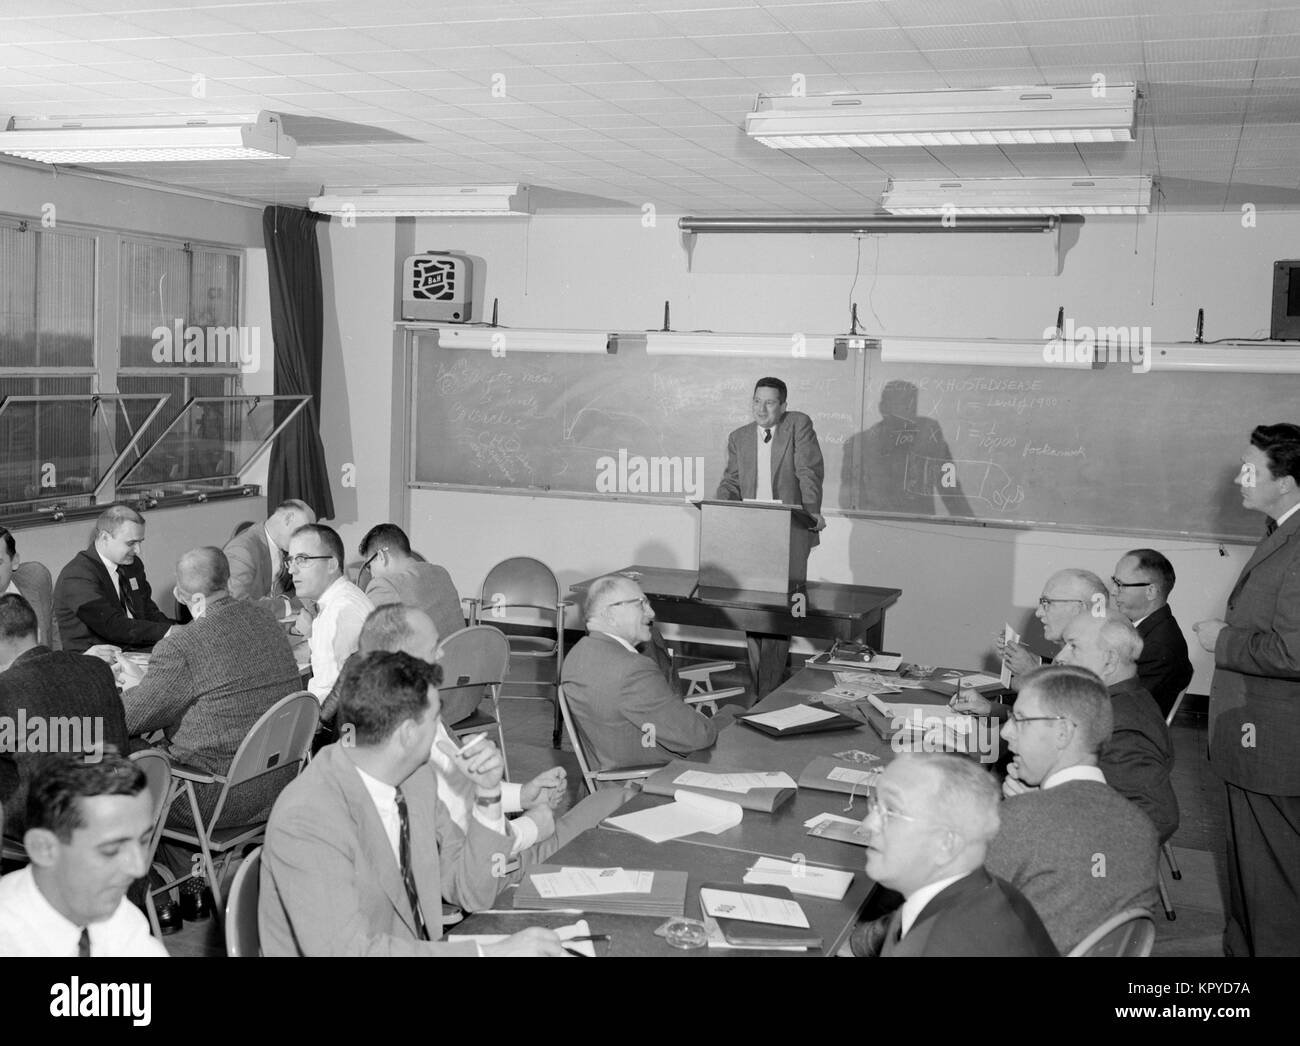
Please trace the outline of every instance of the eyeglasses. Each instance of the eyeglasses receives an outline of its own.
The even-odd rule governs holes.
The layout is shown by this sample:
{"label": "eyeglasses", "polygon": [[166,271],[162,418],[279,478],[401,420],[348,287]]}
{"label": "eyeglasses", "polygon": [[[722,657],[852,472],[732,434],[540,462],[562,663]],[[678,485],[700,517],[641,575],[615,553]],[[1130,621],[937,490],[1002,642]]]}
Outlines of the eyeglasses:
{"label": "eyeglasses", "polygon": [[891,809],[882,803],[877,792],[873,790],[867,797],[867,809],[868,817],[874,814],[881,818],[882,828],[887,828],[891,819],[895,819],[915,823],[923,823],[925,819],[904,814],[896,810]]}
{"label": "eyeglasses", "polygon": [[633,604],[640,604],[644,609],[651,610],[651,604],[645,596],[637,598],[618,601],[608,604],[609,609],[624,605]]}
{"label": "eyeglasses", "polygon": [[299,569],[306,565],[307,562],[314,560],[327,560],[335,558],[331,555],[313,555],[297,554],[287,558],[287,562],[291,569]]}
{"label": "eyeglasses", "polygon": [[1145,587],[1152,583],[1147,581],[1137,582],[1121,582],[1118,578],[1111,576],[1110,580],[1116,588],[1128,588]]}
{"label": "eyeglasses", "polygon": [[381,552],[387,551],[386,547],[385,549],[378,549],[365,561],[360,569],[363,571],[370,567],[371,563],[378,557]]}
{"label": "eyeglasses", "polygon": [[1052,603],[1078,603],[1082,604],[1087,602],[1086,600],[1077,598],[1052,598],[1043,596],[1038,599],[1038,605],[1044,609],[1048,609]]}
{"label": "eyeglasses", "polygon": [[1013,711],[1009,717],[1009,721],[1017,726],[1017,728],[1026,723],[1038,721],[1064,721],[1070,718],[1062,715],[1046,716],[1023,716]]}

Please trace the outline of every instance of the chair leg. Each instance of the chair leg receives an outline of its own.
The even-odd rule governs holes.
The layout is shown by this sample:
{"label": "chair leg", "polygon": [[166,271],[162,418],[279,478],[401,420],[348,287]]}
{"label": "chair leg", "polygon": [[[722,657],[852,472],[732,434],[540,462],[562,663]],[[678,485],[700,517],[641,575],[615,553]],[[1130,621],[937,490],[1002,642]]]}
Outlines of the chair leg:
{"label": "chair leg", "polygon": [[561,746],[561,735],[563,727],[562,718],[562,714],[560,709],[557,686],[554,704],[554,717],[552,743],[553,749],[558,750]]}
{"label": "chair leg", "polygon": [[1163,873],[1158,870],[1158,876],[1157,885],[1160,898],[1167,920],[1172,921],[1176,919],[1176,913],[1171,903],[1164,878]]}
{"label": "chair leg", "polygon": [[195,826],[195,833],[199,839],[205,875],[214,900],[214,915],[219,921],[224,910],[217,871],[207,837],[207,830],[203,827],[204,823],[195,791],[192,782],[185,781]]}
{"label": "chair leg", "polygon": [[1161,851],[1169,866],[1170,872],[1172,876],[1175,880],[1181,880],[1182,876],[1170,843],[1167,841],[1161,845]]}

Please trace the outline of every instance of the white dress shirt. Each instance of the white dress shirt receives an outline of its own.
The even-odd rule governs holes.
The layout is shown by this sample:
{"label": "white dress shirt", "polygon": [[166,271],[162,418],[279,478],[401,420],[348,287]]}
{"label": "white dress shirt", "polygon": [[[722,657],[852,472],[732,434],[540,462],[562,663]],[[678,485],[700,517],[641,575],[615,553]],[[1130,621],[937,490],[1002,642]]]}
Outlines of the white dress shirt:
{"label": "white dress shirt", "polygon": [[[117,572],[118,566],[107,559],[97,551],[97,554],[108,573],[111,581],[117,594],[119,601],[121,601],[121,577]],[[134,618],[134,614],[130,610],[129,606],[123,607],[130,618]]]}
{"label": "white dress shirt", "polygon": [[1075,765],[1056,772],[1050,775],[1041,782],[1040,787],[1044,790],[1075,780],[1090,781],[1106,784],[1105,776],[1097,765]]}
{"label": "white dress shirt", "polygon": [[[774,431],[761,426],[757,427],[757,470],[755,499],[762,501],[770,501],[775,500],[772,486],[772,449],[774,442]],[[772,432],[772,438],[768,440],[764,439],[765,434]]]}
{"label": "white dress shirt", "polygon": [[366,618],[374,609],[373,604],[355,584],[340,576],[317,599],[318,613],[312,622],[309,646],[311,657],[312,677],[307,687],[310,692],[323,702],[332,689],[344,662],[357,649],[359,634]]}
{"label": "white dress shirt", "polygon": [[963,878],[965,875],[956,875],[929,884],[919,889],[904,901],[901,910],[901,936],[905,936],[917,918],[928,904],[940,893],[949,886]]}
{"label": "white dress shirt", "polygon": [[21,595],[20,591],[13,580],[11,578],[4,593],[4,595],[12,594]]}
{"label": "white dress shirt", "polygon": [[638,653],[635,646],[622,637],[612,633],[602,632],[605,635],[619,643],[628,650],[633,653]]}
{"label": "white dress shirt", "polygon": [[493,831],[512,837],[513,843],[511,853],[516,854],[538,842],[538,829],[536,823],[529,817],[510,819],[503,817],[506,812],[518,813],[522,810],[520,784],[501,781],[502,799],[499,818],[491,818],[483,807],[476,805],[477,791],[472,781],[456,765],[453,759],[439,748],[439,742],[446,741],[454,747],[460,747],[440,721],[430,759],[437,776],[439,801],[443,803],[454,823],[464,832],[468,831],[468,818],[471,811],[479,822]]}
{"label": "white dress shirt", "polygon": [[1285,512],[1279,517],[1275,519],[1275,524],[1279,527],[1297,511],[1300,507],[1300,503]]}
{"label": "white dress shirt", "polygon": [[[0,878],[0,957],[77,957],[82,928],[70,921],[53,907],[40,891],[29,865]],[[166,957],[168,953],[161,943],[151,936],[147,919],[141,911],[123,897],[114,913],[106,920],[88,924],[91,957]]]}

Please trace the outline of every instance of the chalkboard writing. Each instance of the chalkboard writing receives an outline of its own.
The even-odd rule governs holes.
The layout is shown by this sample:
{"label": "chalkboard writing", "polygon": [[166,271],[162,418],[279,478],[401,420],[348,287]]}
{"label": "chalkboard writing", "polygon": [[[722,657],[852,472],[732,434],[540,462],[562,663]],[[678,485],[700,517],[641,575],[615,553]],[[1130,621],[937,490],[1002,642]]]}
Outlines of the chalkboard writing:
{"label": "chalkboard writing", "polygon": [[649,356],[625,345],[615,356],[519,353],[500,358],[483,351],[439,349],[434,338],[416,338],[416,482],[580,492],[712,497],[725,464],[727,433],[749,420],[750,395],[756,378],[774,373],[790,385],[789,407],[812,416],[826,460],[825,508],[862,513],[1252,540],[1262,532],[1262,517],[1243,510],[1232,480],[1253,425],[1300,418],[1300,375],[1137,373],[1122,365],[1088,370],[881,363],[873,352],[852,352],[844,362],[770,361]]}

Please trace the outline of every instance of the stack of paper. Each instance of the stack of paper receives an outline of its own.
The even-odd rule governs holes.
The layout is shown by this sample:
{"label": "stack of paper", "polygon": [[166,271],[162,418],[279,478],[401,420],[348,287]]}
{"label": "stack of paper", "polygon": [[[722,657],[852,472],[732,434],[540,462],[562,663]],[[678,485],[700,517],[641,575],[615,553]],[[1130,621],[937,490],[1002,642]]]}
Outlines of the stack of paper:
{"label": "stack of paper", "polygon": [[706,770],[700,768],[700,764],[676,760],[644,781],[643,789],[646,794],[674,797],[682,789],[738,804],[746,809],[773,812],[795,795],[796,782],[785,772],[743,770],[712,765]]}
{"label": "stack of paper", "polygon": [[[508,934],[459,934],[451,933],[447,938],[449,942],[460,942],[471,941],[481,945],[490,945],[499,943],[507,938]],[[567,941],[574,937],[586,937],[592,934],[586,919],[571,924],[554,928],[554,932],[559,936],[562,941]],[[580,941],[568,945],[569,949],[589,957],[596,957],[594,942]]]}
{"label": "stack of paper", "polygon": [[685,790],[677,790],[674,794],[674,802],[628,814],[608,818],[605,823],[642,837],[652,842],[659,843],[700,832],[718,834],[739,824],[743,817],[743,808],[737,803],[711,797]]}
{"label": "stack of paper", "polygon": [[514,895],[513,906],[520,909],[541,909],[578,908],[585,911],[611,914],[660,915],[683,915],[688,874],[680,871],[641,871],[618,868],[602,869],[540,865],[525,875]]}
{"label": "stack of paper", "polygon": [[811,929],[806,915],[787,889],[781,885],[712,883],[700,887],[700,904],[703,915],[716,920],[725,939],[731,944],[767,947],[798,945],[806,947],[819,947],[822,941]]}
{"label": "stack of paper", "polygon": [[802,863],[795,863],[762,856],[747,872],[742,881],[747,884],[760,884],[784,886],[793,893],[835,900],[842,899],[853,882],[853,873]]}

